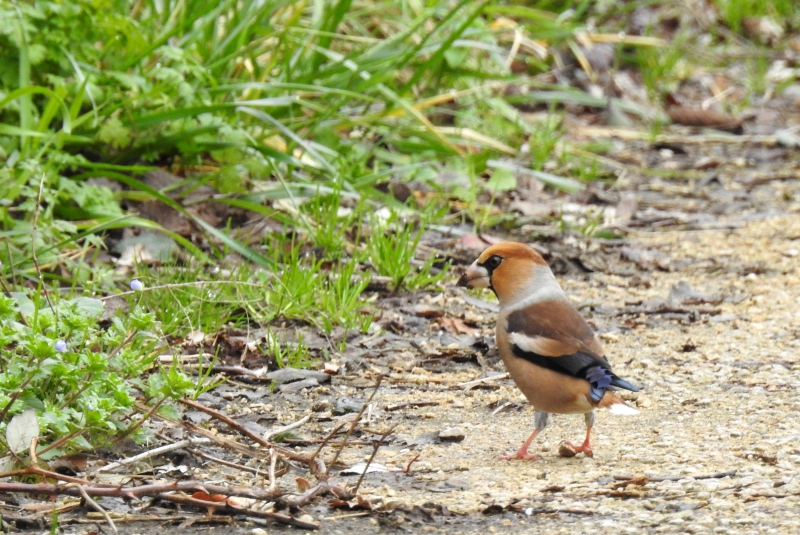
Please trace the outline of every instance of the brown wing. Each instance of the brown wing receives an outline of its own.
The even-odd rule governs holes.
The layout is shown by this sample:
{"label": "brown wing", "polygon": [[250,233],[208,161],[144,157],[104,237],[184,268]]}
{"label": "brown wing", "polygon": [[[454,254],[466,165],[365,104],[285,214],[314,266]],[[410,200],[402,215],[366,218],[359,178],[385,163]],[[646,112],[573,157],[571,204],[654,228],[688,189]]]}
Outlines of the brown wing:
{"label": "brown wing", "polygon": [[636,391],[636,387],[614,375],[600,345],[591,328],[580,315],[568,302],[561,300],[551,300],[538,303],[508,314],[506,325],[513,354],[534,364],[560,373],[588,381],[590,385],[590,396],[596,403],[601,400],[607,387],[612,385]]}
{"label": "brown wing", "polygon": [[552,340],[547,347],[552,350],[542,354],[546,356],[559,356],[577,351],[583,351],[604,359],[604,350],[597,340],[593,331],[580,314],[568,301],[559,299],[540,302],[511,313],[507,319],[507,329],[509,333],[518,332],[532,339],[540,338]]}

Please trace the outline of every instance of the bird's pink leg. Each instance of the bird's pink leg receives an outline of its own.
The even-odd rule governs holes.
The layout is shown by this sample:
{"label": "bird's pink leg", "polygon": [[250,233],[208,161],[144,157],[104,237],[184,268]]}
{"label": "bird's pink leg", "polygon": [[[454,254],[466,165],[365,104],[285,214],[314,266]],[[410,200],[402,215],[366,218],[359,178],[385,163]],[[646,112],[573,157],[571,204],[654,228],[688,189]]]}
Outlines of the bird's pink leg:
{"label": "bird's pink leg", "polygon": [[541,455],[528,453],[528,449],[530,445],[540,432],[540,429],[535,429],[515,454],[507,453],[499,456],[499,460],[529,460],[533,461],[541,459]]}
{"label": "bird's pink leg", "polygon": [[585,413],[586,431],[586,436],[583,444],[579,446],[569,441],[565,441],[564,444],[570,448],[575,454],[583,452],[587,457],[593,457],[593,452],[591,447],[590,438],[591,430],[595,421],[594,412],[593,410]]}
{"label": "bird's pink leg", "polygon": [[593,457],[593,453],[590,442],[591,427],[587,427],[586,436],[584,442],[580,446],[569,441],[565,441],[565,444],[571,448],[576,454],[581,452],[589,457]]}
{"label": "bird's pink leg", "polygon": [[530,460],[532,461],[541,459],[541,455],[528,453],[528,449],[530,445],[540,432],[545,429],[549,421],[549,414],[543,411],[536,410],[535,415],[535,429],[515,454],[508,453],[504,454],[499,457],[500,460]]}

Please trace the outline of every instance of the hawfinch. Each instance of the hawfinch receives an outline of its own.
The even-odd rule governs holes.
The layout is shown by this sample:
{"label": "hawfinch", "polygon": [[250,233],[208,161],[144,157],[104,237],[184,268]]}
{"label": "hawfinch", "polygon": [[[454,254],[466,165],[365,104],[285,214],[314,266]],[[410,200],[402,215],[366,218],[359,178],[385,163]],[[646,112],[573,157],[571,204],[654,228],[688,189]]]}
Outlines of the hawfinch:
{"label": "hawfinch", "polygon": [[638,410],[626,404],[611,391],[614,386],[637,392],[637,388],[614,374],[593,331],[580,314],[570,303],[546,262],[536,251],[523,243],[503,242],[491,246],[470,266],[459,280],[457,285],[472,288],[490,288],[499,299],[500,308],[496,329],[496,345],[510,376],[535,409],[535,429],[516,453],[503,455],[501,459],[537,460],[540,456],[528,453],[529,445],[547,425],[550,413],[585,414],[586,436],[582,445],[564,443],[574,452],[592,456],[590,437],[595,408],[607,408],[615,414],[637,414]]}

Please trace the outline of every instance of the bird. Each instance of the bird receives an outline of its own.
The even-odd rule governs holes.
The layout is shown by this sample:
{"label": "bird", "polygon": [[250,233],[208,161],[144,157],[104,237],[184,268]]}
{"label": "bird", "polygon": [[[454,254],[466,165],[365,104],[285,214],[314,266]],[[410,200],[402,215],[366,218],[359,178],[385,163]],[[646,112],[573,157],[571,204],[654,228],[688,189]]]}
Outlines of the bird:
{"label": "bird", "polygon": [[612,391],[617,387],[638,393],[638,388],[614,373],[593,330],[570,302],[545,260],[536,250],[525,244],[514,242],[499,242],[487,248],[466,270],[456,284],[468,288],[490,288],[500,301],[496,329],[496,346],[509,375],[534,408],[534,430],[518,450],[499,456],[504,460],[540,460],[540,455],[528,452],[530,445],[548,424],[550,414],[584,414],[586,434],[582,444],[563,442],[573,454],[582,453],[592,458],[591,433],[595,420],[594,409],[603,407],[616,414],[632,415],[640,413]]}

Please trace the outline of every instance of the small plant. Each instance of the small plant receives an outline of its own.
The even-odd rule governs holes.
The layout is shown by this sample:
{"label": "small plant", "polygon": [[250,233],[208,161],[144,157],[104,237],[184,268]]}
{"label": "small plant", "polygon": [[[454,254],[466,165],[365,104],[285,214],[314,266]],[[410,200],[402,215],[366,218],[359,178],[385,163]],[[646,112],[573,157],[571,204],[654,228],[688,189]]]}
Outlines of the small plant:
{"label": "small plant", "polygon": [[305,225],[311,241],[315,246],[321,250],[321,256],[326,259],[337,260],[346,255],[347,234],[354,227],[358,227],[358,221],[361,214],[360,205],[353,210],[343,208],[343,198],[340,191],[327,195],[319,195],[301,205],[300,210],[303,215],[300,221]]}
{"label": "small plant", "polygon": [[142,306],[153,311],[162,326],[163,331],[177,336],[194,331],[214,333],[230,323],[235,325],[246,323],[248,319],[242,305],[247,302],[261,300],[263,296],[263,288],[253,283],[253,270],[246,262],[240,262],[230,269],[210,268],[196,262],[189,265],[179,265],[176,260],[171,260],[155,268],[143,265],[138,267],[139,275],[147,279],[150,285],[148,291],[142,294]]}
{"label": "small plant", "polygon": [[265,352],[273,356],[278,367],[283,368],[287,367],[291,368],[302,369],[313,367],[316,363],[310,358],[308,350],[304,343],[302,335],[298,334],[296,343],[293,345],[286,342],[282,342],[273,332],[268,332],[266,336],[266,343]]}
{"label": "small plant", "polygon": [[326,333],[330,333],[334,328],[355,329],[365,333],[372,321],[372,315],[363,313],[364,306],[362,294],[370,281],[371,273],[358,271],[358,262],[352,258],[334,262],[329,269],[323,269],[324,261],[300,253],[300,245],[289,243],[289,250],[284,253],[282,268],[276,273],[261,271],[255,273],[257,283],[252,286],[259,288],[263,297],[247,307],[253,317],[267,323],[278,318],[300,320],[316,326]]}
{"label": "small plant", "polygon": [[[364,305],[362,294],[371,281],[371,276],[369,272],[357,273],[357,263],[351,259],[337,264],[329,274],[325,283],[325,291],[321,293],[319,303],[322,314],[321,318],[327,328],[337,324],[346,329],[356,329],[363,333],[367,332],[373,318],[371,313],[363,313]],[[330,319],[335,318],[335,323]]]}
{"label": "small plant", "polygon": [[227,379],[219,375],[212,377],[211,375],[217,362],[219,354],[220,346],[217,346],[212,358],[206,364],[205,356],[201,350],[199,357],[199,365],[192,395],[192,399],[196,400],[201,395],[214,389],[224,383]]}
{"label": "small plant", "polygon": [[[27,408],[34,408],[40,418],[39,457],[45,460],[64,452],[89,449],[106,444],[110,438],[141,429],[128,419],[137,397],[144,395],[158,405],[167,399],[181,397],[194,386],[175,368],[157,370],[156,358],[161,337],[155,315],[132,303],[127,315],[112,318],[108,327],[100,323],[105,304],[100,300],[87,297],[60,298],[57,293],[50,293],[41,283],[34,289],[0,295],[0,344],[4,349],[0,373],[0,407],[4,407],[2,430],[11,416],[21,413]],[[143,431],[137,431],[133,436],[143,438]],[[134,281],[133,288],[142,288],[141,283]]]}
{"label": "small plant", "polygon": [[544,119],[538,122],[537,126],[533,131],[528,143],[530,149],[531,163],[531,168],[540,171],[544,169],[546,163],[550,160],[554,158],[554,153],[563,135],[562,127],[563,115],[557,114],[551,109]]}
{"label": "small plant", "polygon": [[637,65],[650,100],[658,106],[662,103],[666,94],[676,89],[679,81],[688,74],[686,59],[686,48],[683,44],[683,39],[679,37],[672,42],[660,48],[654,47],[640,47],[635,50],[633,60]]}
{"label": "small plant", "polygon": [[729,27],[735,31],[741,31],[743,21],[748,18],[767,16],[773,17],[777,20],[791,20],[797,16],[797,4],[792,0],[713,0],[713,4],[715,4],[719,13],[720,17]]}
{"label": "small plant", "polygon": [[423,263],[416,262],[415,255],[422,233],[421,229],[415,232],[411,224],[399,222],[397,215],[393,213],[385,222],[374,218],[372,222],[372,231],[366,242],[366,248],[370,263],[380,275],[387,276],[391,279],[392,287],[395,291],[402,287],[414,292],[421,288],[435,285],[444,280],[447,274],[445,268],[437,274],[433,273],[436,258],[431,257]]}

